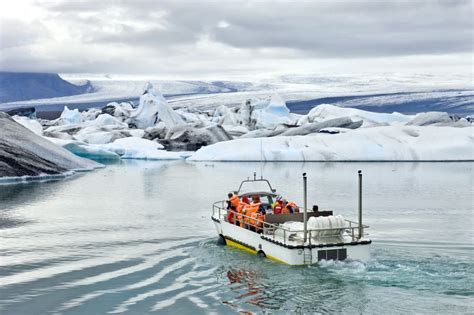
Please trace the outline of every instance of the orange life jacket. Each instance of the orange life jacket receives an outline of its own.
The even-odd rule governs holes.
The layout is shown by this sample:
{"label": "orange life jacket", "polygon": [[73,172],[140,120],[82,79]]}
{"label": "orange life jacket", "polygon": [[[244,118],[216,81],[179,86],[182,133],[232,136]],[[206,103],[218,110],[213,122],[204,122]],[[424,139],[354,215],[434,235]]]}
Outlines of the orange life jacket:
{"label": "orange life jacket", "polygon": [[293,213],[296,213],[297,211],[297,207],[296,203],[292,202],[290,202],[282,209],[281,213],[284,214],[289,214],[291,213],[289,209],[290,206],[293,210]]}
{"label": "orange life jacket", "polygon": [[238,206],[237,207],[237,222],[238,220],[241,224],[242,226],[243,221],[243,217],[242,215],[244,211],[244,208],[247,204],[243,202],[240,202]]}
{"label": "orange life jacket", "polygon": [[[256,223],[256,221],[255,220],[251,220],[255,217],[253,217],[254,212],[255,214],[257,213],[260,206],[260,203],[253,203],[245,206],[245,215],[247,216],[249,216],[244,219],[245,223],[255,225]],[[253,218],[252,219],[247,218],[249,217]]]}
{"label": "orange life jacket", "polygon": [[254,226],[258,225],[257,224],[258,217],[258,213],[256,212],[252,212],[250,215],[251,219],[250,220],[250,224]]}
{"label": "orange life jacket", "polygon": [[234,207],[235,207],[236,210],[240,203],[240,200],[238,196],[234,194],[229,200],[230,201],[230,205]]}
{"label": "orange life jacket", "polygon": [[265,222],[265,215],[260,213],[258,213],[257,220],[258,218],[257,225],[257,226],[261,228],[263,225],[264,220]]}

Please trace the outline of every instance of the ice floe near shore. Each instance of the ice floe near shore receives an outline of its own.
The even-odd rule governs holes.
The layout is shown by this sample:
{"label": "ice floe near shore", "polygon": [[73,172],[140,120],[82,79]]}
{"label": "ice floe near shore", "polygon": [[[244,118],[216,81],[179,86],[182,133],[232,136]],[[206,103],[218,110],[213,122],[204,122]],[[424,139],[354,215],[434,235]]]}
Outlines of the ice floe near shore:
{"label": "ice floe near shore", "polygon": [[473,124],[466,119],[452,116],[442,112],[430,112],[413,115],[377,113],[351,108],[343,108],[327,104],[316,106],[306,115],[291,114],[283,99],[277,95],[257,99],[253,98],[244,100],[240,106],[232,107],[222,106],[201,111],[194,108],[172,108],[160,92],[148,83],[144,88],[137,109],[130,102],[110,103],[102,109],[92,109],[82,112],[65,107],[61,117],[55,120],[36,120],[23,117],[14,117],[22,124],[36,133],[77,155],[97,160],[110,159],[178,159],[202,160],[243,161],[254,160],[279,161],[368,161],[473,160]]}

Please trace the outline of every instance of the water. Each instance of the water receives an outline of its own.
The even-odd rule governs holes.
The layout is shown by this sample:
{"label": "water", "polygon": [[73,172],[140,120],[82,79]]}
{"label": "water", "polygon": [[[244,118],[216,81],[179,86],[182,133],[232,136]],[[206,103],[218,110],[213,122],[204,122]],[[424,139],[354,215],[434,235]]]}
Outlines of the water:
{"label": "water", "polygon": [[[244,312],[386,313],[472,313],[474,309],[473,242],[473,163],[210,163],[125,161],[91,173],[86,173],[61,181],[0,186],[0,314],[90,314],[123,313],[198,314]],[[364,216],[373,240],[370,262],[327,262],[312,267],[294,267],[281,265],[231,248],[216,246],[216,235],[210,216],[210,203],[224,198],[227,192],[236,189],[240,179],[261,171],[287,198],[302,203],[302,172],[309,173],[309,202],[352,219],[357,219],[357,169],[364,171]]]}

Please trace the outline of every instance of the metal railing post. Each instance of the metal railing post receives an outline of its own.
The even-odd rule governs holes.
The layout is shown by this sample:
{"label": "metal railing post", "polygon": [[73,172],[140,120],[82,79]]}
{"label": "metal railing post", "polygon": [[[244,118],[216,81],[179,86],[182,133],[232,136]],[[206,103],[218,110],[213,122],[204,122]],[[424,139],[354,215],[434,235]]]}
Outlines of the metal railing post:
{"label": "metal railing post", "polygon": [[359,218],[359,231],[358,239],[361,239],[363,236],[362,216],[362,171],[360,170],[358,171],[359,183],[359,195],[358,206],[359,214],[358,212]]}
{"label": "metal railing post", "polygon": [[306,173],[303,173],[304,192],[304,212],[303,216],[304,226],[304,240],[303,244],[305,244],[307,240],[307,180]]}

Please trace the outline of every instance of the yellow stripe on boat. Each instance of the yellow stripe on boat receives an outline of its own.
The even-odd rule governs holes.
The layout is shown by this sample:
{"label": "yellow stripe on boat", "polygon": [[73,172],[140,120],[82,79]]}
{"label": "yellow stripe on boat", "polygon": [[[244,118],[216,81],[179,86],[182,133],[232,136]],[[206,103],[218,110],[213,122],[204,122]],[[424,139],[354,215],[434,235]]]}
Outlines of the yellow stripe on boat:
{"label": "yellow stripe on boat", "polygon": [[257,252],[254,250],[248,247],[241,244],[235,242],[226,238],[226,244],[229,246],[245,251],[252,254],[256,254]]}
{"label": "yellow stripe on boat", "polygon": [[266,255],[266,258],[275,262],[283,264],[288,265],[287,263],[272,256],[268,255]]}
{"label": "yellow stripe on boat", "polygon": [[[244,245],[240,244],[228,239],[229,238],[224,238],[226,239],[226,243],[228,246],[236,248],[247,252],[253,254],[257,254],[257,251],[254,250]],[[275,262],[283,264],[288,264],[272,256],[266,255],[266,258]]]}

